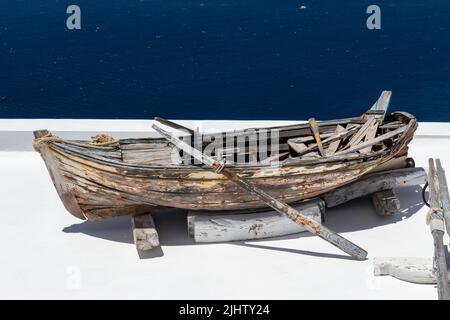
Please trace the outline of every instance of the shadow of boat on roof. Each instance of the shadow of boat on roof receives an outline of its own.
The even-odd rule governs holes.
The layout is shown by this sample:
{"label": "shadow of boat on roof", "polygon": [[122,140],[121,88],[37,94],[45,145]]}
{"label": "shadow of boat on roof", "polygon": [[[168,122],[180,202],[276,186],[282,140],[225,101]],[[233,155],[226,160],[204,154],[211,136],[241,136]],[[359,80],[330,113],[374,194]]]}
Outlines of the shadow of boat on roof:
{"label": "shadow of boat on roof", "polygon": [[[421,194],[422,190],[419,186],[400,188],[395,191],[401,203],[401,211],[395,215],[387,216],[378,216],[372,206],[370,197],[365,197],[350,201],[342,205],[327,210],[325,216],[325,226],[338,233],[367,230],[401,222],[419,211],[424,205]],[[108,220],[102,221],[86,221],[63,228],[64,233],[81,233],[86,235],[111,241],[133,244],[132,229],[129,217],[119,217]],[[158,232],[161,246],[202,245],[208,245],[208,243],[196,244],[188,234],[186,218],[187,210],[174,210],[169,212],[157,213],[153,215]],[[226,242],[231,244],[266,249],[292,252],[317,256],[340,258],[349,258],[344,256],[317,253],[293,249],[288,249],[263,245],[258,243],[269,239],[258,239],[232,242]],[[313,236],[311,233],[304,232],[285,236],[270,238],[272,240],[294,239]]]}

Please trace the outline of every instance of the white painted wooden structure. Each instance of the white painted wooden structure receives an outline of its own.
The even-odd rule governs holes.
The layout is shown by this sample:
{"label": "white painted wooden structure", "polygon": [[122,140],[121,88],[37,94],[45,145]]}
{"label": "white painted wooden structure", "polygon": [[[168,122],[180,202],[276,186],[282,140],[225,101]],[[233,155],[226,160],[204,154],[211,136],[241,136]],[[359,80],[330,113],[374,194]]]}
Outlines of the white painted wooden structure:
{"label": "white painted wooden structure", "polygon": [[[248,211],[219,212],[215,213],[205,213],[193,211],[189,211],[187,217],[189,234],[197,242],[220,242],[267,238],[293,234],[306,231],[306,229],[285,216],[282,216],[274,210],[260,212],[248,213]],[[298,210],[304,215],[321,223],[324,210],[324,202],[319,199],[292,207]]]}
{"label": "white painted wooden structure", "polygon": [[374,258],[374,275],[377,276],[389,275],[400,280],[420,284],[437,284],[436,276],[433,265],[433,258],[407,257],[392,257],[390,258]]}

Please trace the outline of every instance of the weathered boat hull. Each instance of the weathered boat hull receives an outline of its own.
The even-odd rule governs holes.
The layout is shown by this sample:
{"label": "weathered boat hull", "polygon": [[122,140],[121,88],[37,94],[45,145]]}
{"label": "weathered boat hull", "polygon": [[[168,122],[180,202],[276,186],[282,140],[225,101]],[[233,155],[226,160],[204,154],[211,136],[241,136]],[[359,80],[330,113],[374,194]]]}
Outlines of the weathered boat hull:
{"label": "weathered boat hull", "polygon": [[[223,176],[198,166],[180,165],[142,165],[123,161],[123,155],[116,155],[117,150],[113,148],[98,151],[92,150],[89,146],[68,144],[62,139],[43,139],[44,131],[36,132],[35,148],[42,155],[57,191],[67,210],[78,218],[93,220],[104,219],[120,215],[133,215],[168,207],[196,210],[233,210],[266,207],[264,203],[254,196],[241,190]],[[377,153],[344,158],[337,156],[318,160],[304,159],[293,159],[279,166],[261,165],[233,165],[233,170],[281,201],[291,203],[316,197],[328,191],[349,183],[387,163],[395,163],[395,167],[404,166],[404,162],[394,160],[403,159],[407,154],[407,146],[417,125],[413,116],[398,113],[396,117],[404,121],[408,128],[392,147]],[[333,131],[339,121],[331,124],[324,122],[321,128]],[[303,130],[302,126],[292,127],[288,130]],[[288,134],[282,129],[280,133]]]}

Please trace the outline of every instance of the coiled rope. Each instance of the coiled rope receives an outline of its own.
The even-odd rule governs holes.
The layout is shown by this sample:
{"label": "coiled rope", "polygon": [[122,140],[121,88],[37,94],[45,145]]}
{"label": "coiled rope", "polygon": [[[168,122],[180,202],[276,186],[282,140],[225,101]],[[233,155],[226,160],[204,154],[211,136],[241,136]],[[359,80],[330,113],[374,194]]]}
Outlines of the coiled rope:
{"label": "coiled rope", "polygon": [[109,149],[119,144],[119,140],[117,140],[106,134],[101,134],[91,137],[92,141],[88,144],[72,141],[65,140],[57,136],[56,136],[49,133],[41,137],[33,139],[33,146],[35,150],[39,150],[39,148],[42,143],[55,142],[64,142],[65,144],[72,145],[80,147],[88,148],[101,149]]}

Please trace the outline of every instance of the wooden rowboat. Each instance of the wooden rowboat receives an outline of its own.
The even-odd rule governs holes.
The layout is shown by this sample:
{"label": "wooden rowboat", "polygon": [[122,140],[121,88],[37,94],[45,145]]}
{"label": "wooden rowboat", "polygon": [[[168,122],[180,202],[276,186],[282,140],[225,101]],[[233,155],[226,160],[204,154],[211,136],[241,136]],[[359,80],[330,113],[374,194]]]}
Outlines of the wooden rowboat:
{"label": "wooden rowboat", "polygon": [[[192,162],[174,149],[165,139],[156,138],[109,140],[99,135],[92,141],[67,140],[54,136],[47,130],[34,131],[33,145],[43,158],[58,193],[66,209],[80,219],[98,220],[123,215],[134,215],[166,208],[178,208],[215,211],[261,208],[266,207],[265,203],[250,193],[245,192],[220,174]],[[244,148],[226,148],[225,142],[211,152],[215,157],[227,157],[226,165],[239,175],[254,183],[269,194],[286,203],[292,203],[317,197],[329,191],[354,181],[368,173],[389,168],[399,168],[407,166],[408,145],[417,127],[416,118],[405,112],[397,112],[387,115],[385,111],[390,98],[390,92],[385,91],[373,108],[360,117],[337,120],[317,122],[311,119],[308,123],[276,127],[239,130],[227,133],[205,134],[201,143],[203,151],[207,149],[212,137],[226,137],[227,141],[232,137],[233,141],[243,138]],[[254,149],[248,140],[255,136],[259,145],[275,145],[274,139],[269,136],[276,131],[278,152],[262,160],[258,148]],[[241,154],[245,160],[243,164],[235,161]]]}

